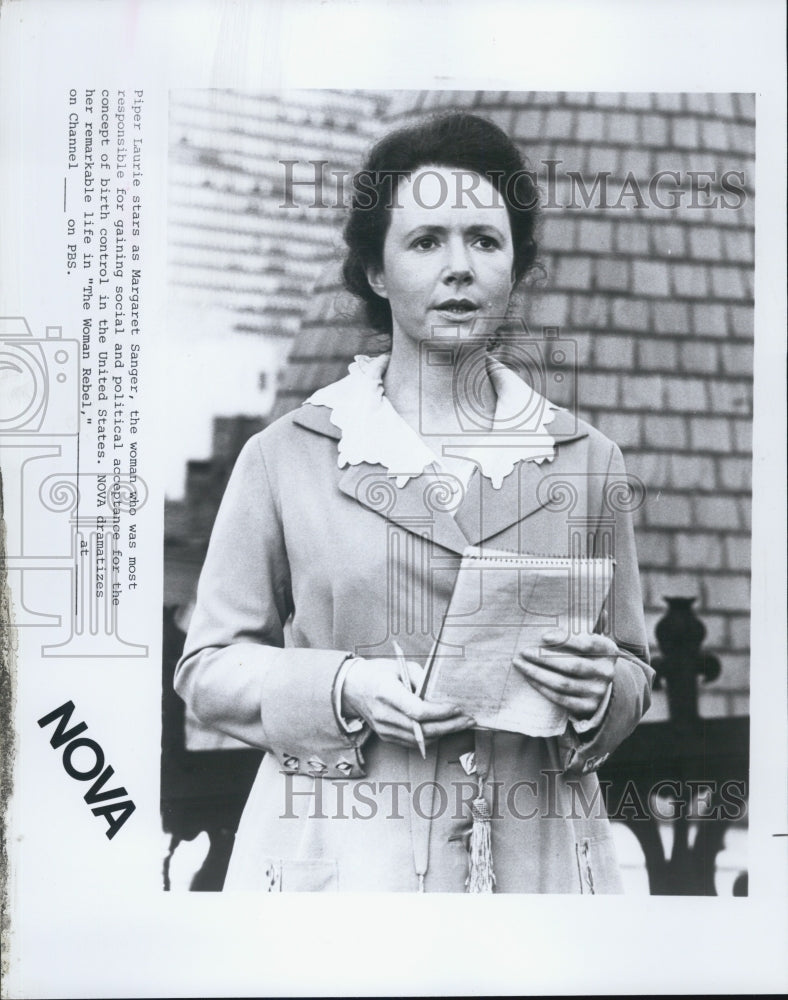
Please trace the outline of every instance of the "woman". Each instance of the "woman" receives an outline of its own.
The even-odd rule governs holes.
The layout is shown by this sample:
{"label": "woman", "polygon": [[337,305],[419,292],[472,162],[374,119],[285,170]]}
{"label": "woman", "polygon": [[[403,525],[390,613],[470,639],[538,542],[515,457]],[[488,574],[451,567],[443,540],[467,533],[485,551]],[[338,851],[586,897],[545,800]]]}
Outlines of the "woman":
{"label": "woman", "polygon": [[[371,326],[391,334],[391,354],[357,359],[346,376],[252,438],[240,456],[216,520],[198,591],[197,601],[175,687],[199,719],[266,752],[240,824],[225,887],[297,890],[604,892],[620,888],[608,821],[600,807],[595,769],[635,726],[648,706],[651,681],[631,523],[610,497],[625,483],[621,453],[610,440],[545,400],[489,351],[505,321],[514,287],[535,262],[536,191],[516,148],[498,126],[472,115],[453,112],[389,135],[377,145],[357,177],[346,233],[345,284],[365,301]],[[471,545],[544,555],[569,554],[572,536],[589,556],[613,544],[617,570],[601,622],[608,634],[549,634],[517,651],[512,664],[567,719],[562,730],[549,738],[476,728],[471,709],[421,699],[416,692],[452,593],[463,551]],[[548,480],[573,489],[573,536],[564,510],[552,503]]]}

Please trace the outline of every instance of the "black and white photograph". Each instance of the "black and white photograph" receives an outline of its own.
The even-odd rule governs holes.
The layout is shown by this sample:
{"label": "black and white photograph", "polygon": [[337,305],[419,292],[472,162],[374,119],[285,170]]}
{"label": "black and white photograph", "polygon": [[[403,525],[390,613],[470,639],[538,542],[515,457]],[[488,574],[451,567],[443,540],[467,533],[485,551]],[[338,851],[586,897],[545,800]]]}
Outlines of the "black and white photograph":
{"label": "black and white photograph", "polygon": [[2,472],[3,997],[782,993],[786,986],[788,847],[785,572],[785,12],[776,3],[492,4],[214,0],[192,3],[11,0],[1,10],[0,468]]}
{"label": "black and white photograph", "polygon": [[[174,352],[226,394],[212,416],[190,378],[178,407],[185,433],[172,436],[173,492],[165,507],[165,629],[183,659],[164,670],[165,702],[172,682],[185,704],[182,739],[165,727],[164,811],[181,854],[201,818],[210,848],[193,884],[203,886],[229,848],[245,804],[228,878],[232,887],[282,890],[613,892],[624,887],[606,814],[613,813],[632,891],[691,895],[746,894],[755,104],[748,94],[457,92],[301,92],[261,95],[215,91],[171,94],[169,234]],[[615,565],[592,607],[576,603],[597,558]],[[420,701],[407,697],[438,669],[444,681]],[[183,462],[187,427],[203,448]],[[212,739],[235,738],[225,764]],[[460,593],[465,572],[475,602],[466,608]],[[217,353],[226,354],[228,378],[217,378]],[[563,629],[546,650],[542,632]],[[417,725],[430,753],[421,759]]]}

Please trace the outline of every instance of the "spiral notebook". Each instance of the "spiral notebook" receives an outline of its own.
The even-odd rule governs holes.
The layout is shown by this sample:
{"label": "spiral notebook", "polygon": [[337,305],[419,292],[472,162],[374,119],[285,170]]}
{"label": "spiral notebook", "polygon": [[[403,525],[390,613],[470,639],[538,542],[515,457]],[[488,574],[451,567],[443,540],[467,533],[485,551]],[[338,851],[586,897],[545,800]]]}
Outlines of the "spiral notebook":
{"label": "spiral notebook", "polygon": [[[544,737],[563,734],[570,714],[540,694],[512,664],[513,657],[523,647],[539,645],[542,634],[549,628],[559,628],[564,635],[595,629],[612,582],[615,561],[608,557],[591,558],[549,557],[470,547],[465,550],[449,605],[429,660],[421,694],[427,701],[455,703],[475,718],[479,728],[517,732],[533,736]],[[566,656],[551,645],[541,648],[542,656]]]}

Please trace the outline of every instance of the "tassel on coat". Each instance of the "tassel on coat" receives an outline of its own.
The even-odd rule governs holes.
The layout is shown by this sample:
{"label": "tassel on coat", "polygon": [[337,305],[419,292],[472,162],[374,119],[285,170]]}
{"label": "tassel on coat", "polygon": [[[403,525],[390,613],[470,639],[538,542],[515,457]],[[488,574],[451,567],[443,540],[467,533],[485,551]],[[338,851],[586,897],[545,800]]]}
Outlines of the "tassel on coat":
{"label": "tassel on coat", "polygon": [[470,893],[493,893],[495,881],[493,866],[491,835],[491,812],[483,793],[483,781],[479,781],[479,795],[471,805],[473,820],[469,848],[469,874],[466,880],[466,891]]}

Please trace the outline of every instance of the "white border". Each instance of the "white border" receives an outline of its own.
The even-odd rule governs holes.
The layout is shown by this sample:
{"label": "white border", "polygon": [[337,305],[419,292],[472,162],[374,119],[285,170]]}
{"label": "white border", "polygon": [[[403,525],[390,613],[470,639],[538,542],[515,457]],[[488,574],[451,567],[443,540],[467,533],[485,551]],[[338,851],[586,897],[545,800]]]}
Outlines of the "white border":
{"label": "white border", "polygon": [[[6,315],[23,308],[32,325],[51,323],[58,278],[32,256],[46,246],[48,191],[31,191],[30,176],[45,141],[48,110],[67,87],[145,85],[151,130],[166,130],[166,91],[175,87],[587,90],[747,91],[757,93],[755,421],[752,638],[752,769],[749,899],[421,898],[162,894],[152,863],[161,844],[101,845],[56,771],[50,748],[31,739],[31,720],[80,690],[80,712],[94,719],[118,753],[136,747],[122,774],[130,788],[147,788],[138,826],[157,827],[158,741],[149,739],[160,708],[157,670],[107,664],[88,674],[50,668],[46,678],[19,670],[17,790],[11,807],[13,867],[10,996],[156,996],[362,994],[780,992],[788,986],[788,837],[786,792],[785,531],[785,95],[784,10],[780,0],[609,3],[399,0],[372,2],[113,2],[15,0],[4,4],[0,26],[2,151],[0,309]],[[165,141],[160,159],[148,161],[154,193],[147,220],[164,219]],[[149,593],[151,660],[156,668],[160,577]],[[145,308],[149,327],[164,301],[162,288],[150,289]],[[149,253],[164,258],[164,224],[147,233]],[[165,380],[148,386],[150,408],[167,397]]]}

